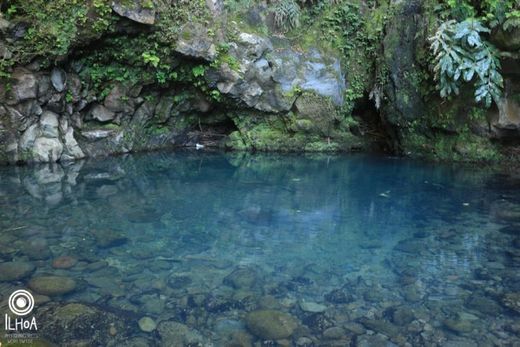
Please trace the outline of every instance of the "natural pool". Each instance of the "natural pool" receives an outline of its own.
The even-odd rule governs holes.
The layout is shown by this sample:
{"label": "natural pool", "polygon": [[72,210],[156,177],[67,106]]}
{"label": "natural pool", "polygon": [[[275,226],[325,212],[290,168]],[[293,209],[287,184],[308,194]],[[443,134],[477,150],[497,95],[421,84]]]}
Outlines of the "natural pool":
{"label": "natural pool", "polygon": [[179,152],[146,154],[67,164],[0,168],[0,341],[4,347],[14,331],[5,331],[4,313],[9,315],[8,298],[16,289],[28,289],[35,297],[35,308],[28,317],[35,317],[39,329],[31,337],[32,345],[83,346],[478,346],[519,346],[520,338],[520,178],[476,167],[449,166],[362,155],[340,156],[259,155]]}

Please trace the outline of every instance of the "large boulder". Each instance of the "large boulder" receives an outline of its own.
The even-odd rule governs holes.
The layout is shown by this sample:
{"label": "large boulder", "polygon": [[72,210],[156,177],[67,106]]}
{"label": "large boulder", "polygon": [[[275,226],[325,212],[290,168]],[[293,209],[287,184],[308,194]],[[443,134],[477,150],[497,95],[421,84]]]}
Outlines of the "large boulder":
{"label": "large boulder", "polygon": [[217,88],[220,92],[240,101],[249,107],[266,112],[285,112],[291,109],[300,91],[308,91],[331,99],[337,107],[343,103],[343,95],[346,85],[344,77],[341,71],[339,59],[335,57],[327,57],[315,49],[303,54],[291,48],[275,49],[270,39],[254,34],[243,32],[238,35],[236,42],[231,43],[226,53],[221,53],[216,59],[216,67],[206,75],[210,86]]}
{"label": "large boulder", "polygon": [[10,90],[8,103],[15,104],[25,100],[32,99],[36,98],[38,89],[37,80],[36,76],[31,72],[23,68],[18,68],[13,71],[11,76],[12,80],[12,85]]}

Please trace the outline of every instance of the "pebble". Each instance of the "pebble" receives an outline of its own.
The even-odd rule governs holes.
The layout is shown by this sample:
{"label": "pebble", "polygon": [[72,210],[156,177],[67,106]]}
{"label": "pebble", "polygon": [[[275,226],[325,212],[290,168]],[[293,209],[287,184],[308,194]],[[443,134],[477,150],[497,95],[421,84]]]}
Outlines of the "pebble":
{"label": "pebble", "polygon": [[157,325],[155,321],[152,318],[148,317],[142,317],[138,322],[139,328],[140,326],[141,331],[146,332],[152,332],[156,329]]}
{"label": "pebble", "polygon": [[313,302],[302,301],[299,305],[302,310],[306,312],[313,313],[321,313],[327,310],[327,306]]}

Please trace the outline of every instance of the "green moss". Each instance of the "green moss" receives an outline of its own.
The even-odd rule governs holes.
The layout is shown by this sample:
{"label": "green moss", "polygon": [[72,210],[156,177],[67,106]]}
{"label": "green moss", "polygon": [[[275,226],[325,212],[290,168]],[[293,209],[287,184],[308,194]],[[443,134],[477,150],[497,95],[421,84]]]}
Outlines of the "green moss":
{"label": "green moss", "polygon": [[438,133],[427,136],[416,132],[406,132],[403,138],[403,146],[406,150],[406,154],[413,157],[425,158],[430,160],[451,161],[476,162],[500,162],[503,158],[500,146],[492,143],[488,139],[476,136],[466,129],[463,133],[455,134]]}

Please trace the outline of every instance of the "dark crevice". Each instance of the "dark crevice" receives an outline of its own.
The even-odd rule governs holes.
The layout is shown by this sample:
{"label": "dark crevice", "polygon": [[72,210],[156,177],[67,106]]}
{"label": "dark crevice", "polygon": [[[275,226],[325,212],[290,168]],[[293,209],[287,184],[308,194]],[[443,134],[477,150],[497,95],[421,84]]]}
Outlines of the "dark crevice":
{"label": "dark crevice", "polygon": [[361,136],[368,140],[371,144],[371,149],[376,152],[389,153],[395,154],[392,130],[384,121],[381,115],[381,111],[377,109],[375,103],[366,95],[362,99],[357,102],[352,112],[353,117],[359,122],[359,127],[352,130],[355,135]]}

